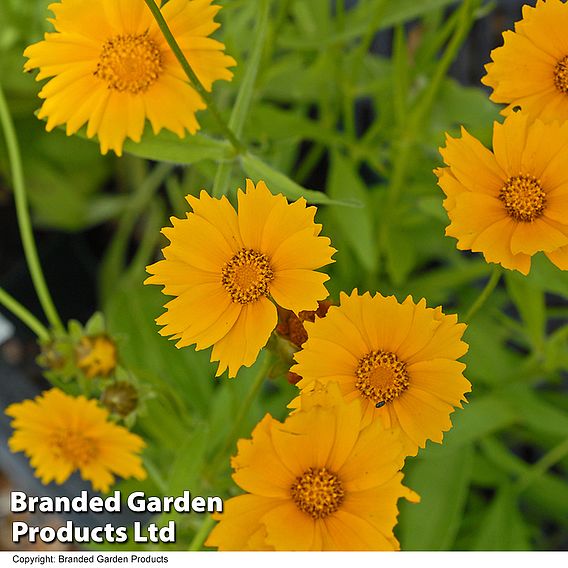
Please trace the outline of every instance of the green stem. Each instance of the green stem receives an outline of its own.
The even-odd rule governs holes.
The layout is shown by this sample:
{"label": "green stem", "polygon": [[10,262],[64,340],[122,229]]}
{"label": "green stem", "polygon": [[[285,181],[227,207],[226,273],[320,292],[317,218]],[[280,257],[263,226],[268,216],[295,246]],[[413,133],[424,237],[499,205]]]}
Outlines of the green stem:
{"label": "green stem", "polygon": [[155,464],[152,459],[151,459],[146,455],[143,459],[144,465],[149,475],[151,480],[155,483],[160,492],[164,495],[167,493],[168,484]]}
{"label": "green stem", "polygon": [[[234,133],[236,137],[240,137],[251,105],[253,93],[263,51],[266,41],[270,8],[270,0],[260,0],[260,14],[254,35],[255,39],[250,52],[246,70],[228,123],[229,130]],[[213,186],[212,195],[218,198],[227,194],[234,162],[232,160],[219,163]]]}
{"label": "green stem", "polygon": [[278,37],[282,27],[286,21],[292,0],[280,0],[277,5],[277,12],[275,18],[271,21],[273,22],[265,47],[265,53],[266,61],[270,61],[275,50],[276,38]]}
{"label": "green stem", "polygon": [[124,275],[125,279],[131,279],[132,281],[140,277],[140,272],[149,264],[156,249],[161,236],[160,229],[164,225],[165,211],[165,206],[161,200],[150,201],[148,208],[148,212],[142,235],[138,244],[136,252],[127,270]]}
{"label": "green stem", "polygon": [[215,521],[211,515],[207,515],[191,542],[188,549],[190,551],[196,551],[200,550],[204,542],[209,534],[215,523]]}
{"label": "green stem", "polygon": [[489,280],[481,293],[465,315],[464,320],[469,323],[473,317],[476,313],[483,305],[496,287],[499,281],[501,274],[501,270],[499,266],[496,266],[493,271]]}
{"label": "green stem", "polygon": [[25,255],[35,289],[47,319],[52,327],[58,331],[64,331],[64,327],[55,307],[43,274],[36,247],[28,208],[21,157],[14,127],[4,93],[0,85],[0,118],[5,138],[11,167],[15,201],[19,228]]}
{"label": "green stem", "polygon": [[345,28],[345,11],[346,13],[345,4],[345,0],[336,0],[335,4],[336,8],[336,18],[337,22],[338,32],[343,32]]}
{"label": "green stem", "polygon": [[295,176],[296,181],[300,184],[304,184],[313,170],[323,157],[326,150],[326,148],[323,144],[315,143],[310,149],[297,168]]}
{"label": "green stem", "polygon": [[[387,0],[375,0],[375,9],[368,27],[361,39],[359,43],[354,50],[351,62],[350,75],[352,79],[352,84],[357,85],[361,68],[365,62],[365,60],[381,22],[387,4]],[[373,125],[378,128],[377,132],[383,132],[383,126],[377,119],[369,129],[374,131]],[[376,166],[377,163],[375,159],[372,165],[382,176],[385,173],[380,170],[384,168],[377,169]],[[365,136],[372,134],[368,130],[365,134],[363,139],[365,140]],[[358,164],[361,159],[356,157]],[[367,161],[370,162],[373,158],[368,158]]]}
{"label": "green stem", "polygon": [[210,112],[218,124],[227,139],[231,144],[237,154],[245,153],[246,147],[237,139],[237,137],[225,122],[219,112],[212,96],[202,85],[172,33],[159,8],[154,0],[144,0],[150,10],[165,38],[193,87],[195,88],[205,102]]}
{"label": "green stem", "polygon": [[49,339],[50,335],[47,329],[34,315],[7,292],[0,287],[0,303],[14,315],[17,317],[33,331],[40,340],[45,340]]}
{"label": "green stem", "polygon": [[516,491],[520,493],[530,486],[530,484],[548,471],[553,466],[564,458],[568,453],[568,437],[566,439],[546,453],[543,457],[534,464],[520,477],[515,485]]}
{"label": "green stem", "polygon": [[[368,27],[355,50],[354,68],[359,66],[371,47],[374,38],[380,25],[387,4],[387,0],[375,0],[375,9],[371,20]],[[358,75],[356,72],[354,76]]]}
{"label": "green stem", "polygon": [[428,115],[443,81],[451,64],[455,58],[473,23],[472,13],[477,0],[465,0],[459,10],[459,15],[454,33],[446,49],[437,66],[428,86],[425,90],[408,119],[405,130],[400,139],[399,146],[396,150],[396,158],[389,188],[388,203],[389,211],[392,211],[404,184],[408,165],[411,161],[410,157],[417,136],[420,131],[423,122]]}
{"label": "green stem", "polygon": [[251,105],[252,97],[263,51],[266,41],[270,9],[270,4],[269,0],[260,0],[259,10],[260,14],[257,24],[254,31],[254,42],[251,48],[247,63],[247,68],[240,87],[228,124],[230,129],[240,138]]}
{"label": "green stem", "polygon": [[[233,422],[233,427],[222,448],[213,459],[210,470],[215,475],[233,448],[241,432],[251,406],[255,400],[265,381],[271,362],[270,352],[266,352],[263,359],[260,363],[259,368],[248,393],[244,401],[240,406],[239,412],[236,418]],[[215,522],[212,516],[209,515],[202,524],[191,542],[189,549],[191,551],[196,551],[200,549],[205,541]]]}
{"label": "green stem", "polygon": [[212,193],[213,197],[219,198],[227,194],[231,177],[234,162],[232,160],[228,161],[221,161],[218,165],[213,184]]}
{"label": "green stem", "polygon": [[241,432],[251,406],[256,399],[258,394],[262,387],[266,378],[271,362],[271,358],[270,353],[266,352],[262,361],[259,366],[258,371],[251,385],[251,387],[244,401],[240,406],[239,412],[233,423],[233,427],[230,432],[223,447],[212,461],[211,471],[216,472],[222,461],[226,459],[228,453],[231,452]]}
{"label": "green stem", "polygon": [[159,163],[145,179],[131,199],[121,218],[115,235],[105,255],[100,275],[100,286],[103,304],[106,302],[123,270],[128,242],[137,220],[143,210],[147,208],[150,201],[155,193],[173,170],[175,166],[168,163]]}

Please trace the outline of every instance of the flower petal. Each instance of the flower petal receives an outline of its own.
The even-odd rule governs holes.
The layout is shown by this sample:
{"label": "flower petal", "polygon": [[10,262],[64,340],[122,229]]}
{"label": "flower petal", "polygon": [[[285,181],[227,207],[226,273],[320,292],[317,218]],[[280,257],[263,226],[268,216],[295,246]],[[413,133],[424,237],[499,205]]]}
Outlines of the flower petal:
{"label": "flower petal", "polygon": [[241,366],[250,367],[256,360],[260,351],[266,344],[277,323],[277,313],[274,304],[262,296],[258,301],[243,305],[237,320],[229,332],[213,346],[211,361],[220,361],[216,376],[220,375],[228,368],[230,377],[234,377]]}

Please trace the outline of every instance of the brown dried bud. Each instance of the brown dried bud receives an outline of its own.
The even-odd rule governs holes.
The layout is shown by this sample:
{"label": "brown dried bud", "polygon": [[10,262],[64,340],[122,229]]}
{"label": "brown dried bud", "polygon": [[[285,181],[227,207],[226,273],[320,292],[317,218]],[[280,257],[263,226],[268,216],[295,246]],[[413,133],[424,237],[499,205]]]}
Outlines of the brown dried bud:
{"label": "brown dried bud", "polygon": [[120,381],[106,387],[101,396],[101,402],[110,412],[123,418],[127,416],[136,409],[139,399],[138,393],[136,389],[130,382]]}
{"label": "brown dried bud", "polygon": [[49,343],[41,345],[41,351],[37,361],[42,367],[53,370],[58,370],[63,368],[67,361],[66,354],[62,353],[56,341],[50,341]]}

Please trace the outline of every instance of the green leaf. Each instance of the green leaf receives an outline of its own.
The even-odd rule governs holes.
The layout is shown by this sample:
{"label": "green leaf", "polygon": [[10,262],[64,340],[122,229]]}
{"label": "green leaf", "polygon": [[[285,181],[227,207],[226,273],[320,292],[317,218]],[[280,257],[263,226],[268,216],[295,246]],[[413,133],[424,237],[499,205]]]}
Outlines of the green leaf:
{"label": "green leaf", "polygon": [[532,389],[523,385],[515,385],[514,388],[508,389],[507,394],[507,401],[518,413],[522,418],[523,421],[533,432],[546,434],[561,438],[567,437],[568,429],[568,414],[557,408],[541,400]]}
{"label": "green leaf", "polygon": [[442,202],[443,201],[441,197],[435,196],[437,197],[422,197],[417,199],[416,204],[420,211],[424,213],[433,219],[435,219],[444,223],[448,223],[448,215],[443,207]]}
{"label": "green leaf", "polygon": [[[240,84],[239,89],[228,124],[229,129],[239,141],[247,118],[249,113],[256,83],[259,66],[265,43],[269,18],[270,5],[268,0],[260,0],[259,5],[260,15],[254,33],[246,35],[251,39],[252,45],[247,57],[247,64],[245,68],[244,76]],[[228,191],[234,162],[219,162],[213,185],[212,196],[219,197],[226,195]]]}
{"label": "green leaf", "polygon": [[[566,489],[566,484],[564,479],[549,472],[540,476],[532,481],[529,487],[525,489],[522,495],[533,513],[544,519],[552,518],[568,527],[568,493]],[[489,459],[493,462],[494,466],[516,478],[524,477],[530,471],[531,466],[514,454],[504,444],[489,436],[481,442],[482,449]]]}
{"label": "green leaf", "polygon": [[263,95],[265,100],[278,101],[286,104],[290,101],[311,101],[319,103],[323,93],[332,98],[336,96],[334,89],[332,60],[329,54],[325,52],[317,57],[313,62],[306,63],[303,58],[293,53],[280,61],[276,60],[266,72],[263,78]]}
{"label": "green leaf", "polygon": [[434,268],[422,274],[418,274],[412,281],[412,289],[404,291],[414,294],[419,297],[429,298],[429,305],[435,305],[443,302],[449,295],[448,291],[457,289],[462,286],[467,285],[471,285],[471,282],[487,274],[487,264],[481,260],[475,260],[468,262],[461,262],[457,263],[453,266],[443,266],[437,269]]}
{"label": "green leaf", "polygon": [[522,358],[518,351],[507,348],[506,343],[510,336],[510,331],[493,317],[489,308],[491,302],[497,299],[495,294],[485,305],[483,311],[478,312],[475,319],[468,324],[464,339],[469,345],[468,353],[464,356],[464,362],[468,365],[467,375],[474,384],[478,382],[495,385],[500,384],[505,376],[510,376],[522,363]]}
{"label": "green leaf", "polygon": [[335,131],[323,127],[321,123],[310,119],[299,113],[297,109],[286,110],[266,104],[256,106],[251,119],[248,135],[261,140],[267,139],[272,141],[276,140],[305,139],[317,141],[327,145],[339,144],[343,142],[343,137]]}
{"label": "green leaf", "polygon": [[539,286],[544,290],[557,294],[564,298],[568,298],[568,272],[561,270],[553,264],[549,260],[542,252],[533,257],[532,262],[531,270],[527,278],[531,282]]}
{"label": "green leaf", "polygon": [[200,483],[200,474],[203,468],[207,451],[209,448],[209,430],[206,424],[200,424],[191,431],[187,433],[187,438],[181,445],[174,461],[171,467],[168,479],[167,489],[167,495],[180,495],[185,489],[189,489],[194,493]]}
{"label": "green leaf", "polygon": [[268,0],[261,0],[260,5],[260,17],[256,27],[252,36],[253,44],[249,55],[248,56],[245,71],[228,125],[238,138],[240,136],[250,107],[257,76],[259,66],[265,42],[269,17],[269,4]]}
{"label": "green leaf", "polygon": [[110,332],[114,335],[123,334],[127,339],[121,346],[120,357],[124,364],[142,378],[150,374],[161,381],[155,387],[164,390],[164,396],[178,397],[182,399],[180,412],[187,412],[189,406],[198,416],[207,414],[213,392],[213,366],[208,362],[210,354],[207,350],[196,352],[192,346],[177,350],[174,343],[159,335],[159,328],[154,321],[157,316],[164,311],[163,306],[170,298],[162,294],[157,286],[146,286],[142,285],[145,275],[140,274],[130,278],[124,278],[117,282],[104,310]]}
{"label": "green leaf", "polygon": [[[46,135],[44,128],[44,123],[31,116],[17,120],[16,125],[25,171],[26,190],[32,207],[35,225],[71,231],[78,231],[113,216],[121,206],[121,195],[111,206],[104,211],[93,203],[103,198],[98,192],[102,189],[111,172],[112,161],[102,155],[89,142],[66,136],[60,129]],[[3,159],[2,142],[0,142],[0,170],[3,169]]]}
{"label": "green leaf", "polygon": [[499,489],[497,495],[493,499],[479,525],[479,530],[474,541],[473,550],[501,551],[522,550],[531,550],[528,534],[528,530],[519,511],[515,495],[511,488],[510,484],[505,483]]}
{"label": "green leaf", "polygon": [[404,219],[399,222],[395,221],[389,224],[384,233],[384,237],[386,256],[386,267],[390,278],[394,285],[399,286],[405,283],[410,273],[416,264],[418,255],[417,244],[417,239],[426,239],[426,230],[416,230],[416,228],[405,226]]}
{"label": "green leaf", "polygon": [[371,212],[369,205],[368,192],[366,187],[355,170],[352,164],[337,152],[333,152],[328,178],[327,188],[329,196],[337,201],[354,199],[364,204],[364,208],[333,209],[331,215],[343,233],[346,242],[363,267],[370,272],[376,272],[378,261],[377,245]]}
{"label": "green leaf", "polygon": [[147,129],[139,144],[128,139],[124,142],[124,151],[137,156],[153,160],[181,164],[191,164],[205,159],[218,160],[229,159],[231,151],[230,145],[226,142],[217,140],[202,134],[188,135],[182,139],[170,131],[162,130],[158,135],[154,135]]}
{"label": "green leaf", "polygon": [[428,142],[439,146],[443,141],[442,132],[454,129],[458,133],[457,125],[462,125],[473,135],[485,143],[491,144],[492,123],[499,118],[498,107],[488,99],[486,92],[480,88],[463,86],[453,79],[447,79],[443,82],[430,115],[431,128],[428,134]]}
{"label": "green leaf", "polygon": [[453,428],[444,435],[443,446],[431,444],[427,447],[429,455],[436,456],[442,453],[445,455],[466,445],[482,438],[493,432],[499,431],[512,425],[518,420],[518,415],[508,402],[496,396],[486,396],[475,400],[464,406],[463,410],[457,410],[452,415]]}
{"label": "green leaf", "polygon": [[[347,16],[345,30],[335,33],[330,33],[325,27],[320,30],[312,29],[303,37],[298,37],[297,29],[292,33],[282,34],[278,43],[283,47],[298,50],[319,50],[326,49],[335,44],[343,44],[366,33],[369,27],[369,22],[373,20],[373,12],[377,9],[376,2],[361,2],[359,8],[348,11]],[[422,0],[418,2],[414,0],[399,0],[395,2],[388,2],[383,14],[377,31],[420,17],[424,13],[450,5],[457,2],[457,0]]]}
{"label": "green leaf", "polygon": [[282,193],[291,200],[295,200],[303,197],[310,203],[316,204],[339,205],[350,207],[362,207],[361,202],[354,200],[340,200],[330,199],[325,193],[318,191],[306,189],[295,182],[282,173],[274,169],[259,158],[249,153],[241,157],[242,166],[247,175],[256,182],[263,180],[273,193]]}
{"label": "green leaf", "polygon": [[505,279],[508,291],[526,327],[529,337],[534,348],[539,348],[543,346],[546,322],[546,309],[544,293],[541,287],[534,284],[518,273],[508,270],[505,274]]}
{"label": "green leaf", "polygon": [[545,344],[545,360],[544,364],[547,371],[559,369],[568,370],[568,351],[566,348],[568,341],[568,325],[566,325],[552,333]]}
{"label": "green leaf", "polygon": [[473,460],[473,449],[471,445],[467,445],[458,452],[452,453],[433,459],[416,459],[406,465],[405,485],[416,491],[422,497],[419,504],[402,503],[399,527],[402,550],[447,550],[451,548],[460,526],[471,480]]}
{"label": "green leaf", "polygon": [[496,467],[483,453],[477,451],[475,454],[472,475],[472,484],[480,487],[492,489],[497,486],[509,480],[509,475]]}

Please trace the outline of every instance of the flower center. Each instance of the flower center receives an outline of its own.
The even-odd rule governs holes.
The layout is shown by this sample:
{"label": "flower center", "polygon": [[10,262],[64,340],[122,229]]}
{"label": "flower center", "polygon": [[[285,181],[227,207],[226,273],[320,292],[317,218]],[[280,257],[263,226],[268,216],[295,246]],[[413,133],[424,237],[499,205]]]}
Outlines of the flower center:
{"label": "flower center", "polygon": [[154,41],[148,37],[148,32],[141,34],[116,35],[104,43],[94,75],[108,83],[108,88],[121,92],[128,91],[134,94],[147,91],[150,86],[157,80],[163,70],[162,53]]}
{"label": "flower center", "polygon": [[568,55],[565,56],[556,63],[554,70],[554,83],[557,89],[562,93],[568,93]]}
{"label": "flower center", "polygon": [[222,270],[222,282],[231,297],[232,301],[236,303],[245,304],[258,300],[262,296],[268,296],[269,290],[269,282],[274,279],[274,274],[271,268],[268,257],[261,253],[250,249],[241,249],[225,265]]}
{"label": "flower center", "polygon": [[527,222],[531,222],[540,217],[544,211],[546,204],[546,195],[539,181],[533,176],[521,174],[522,175],[510,177],[500,191],[499,198],[504,204],[508,214],[516,221]]}
{"label": "flower center", "polygon": [[398,397],[409,385],[409,376],[406,370],[406,364],[398,359],[394,353],[380,350],[372,351],[361,358],[355,373],[357,378],[356,386],[363,396],[371,400],[375,403],[386,403]]}
{"label": "flower center", "polygon": [[321,519],[326,517],[338,510],[344,499],[345,495],[342,483],[338,476],[330,472],[327,468],[323,467],[318,469],[310,468],[302,475],[296,478],[290,489],[292,498],[296,505],[300,510],[316,519]]}
{"label": "flower center", "polygon": [[58,458],[63,459],[72,464],[75,469],[88,465],[98,454],[98,449],[90,438],[71,430],[62,430],[53,435],[51,441],[52,448],[54,455]]}

